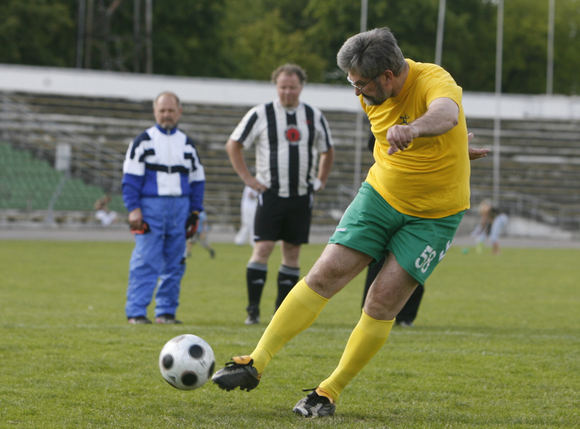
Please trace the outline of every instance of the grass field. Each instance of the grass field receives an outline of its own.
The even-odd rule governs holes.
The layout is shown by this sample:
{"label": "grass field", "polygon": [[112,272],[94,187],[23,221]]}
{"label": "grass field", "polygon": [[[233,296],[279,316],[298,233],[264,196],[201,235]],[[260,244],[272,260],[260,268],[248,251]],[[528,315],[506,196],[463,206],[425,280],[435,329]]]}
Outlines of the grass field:
{"label": "grass field", "polygon": [[[223,392],[210,383],[195,391],[184,392],[173,389],[161,379],[157,365],[158,355],[166,340],[183,333],[194,333],[206,339],[215,351],[218,368],[233,355],[251,352],[265,325],[245,327],[245,267],[250,248],[216,243],[217,258],[212,260],[202,248],[196,246],[184,280],[178,317],[185,322],[180,326],[129,326],[124,319],[124,298],[132,243],[0,241],[0,428],[300,428],[304,427],[385,428],[567,428],[580,427],[580,289],[580,249],[504,249],[502,255],[464,253],[454,246],[428,282],[415,328],[394,328],[387,344],[341,395],[335,418],[308,421],[292,414],[291,408],[304,394],[300,389],[314,387],[334,369],[350,332],[359,317],[363,279],[361,275],[331,301],[313,326],[291,341],[269,365],[258,388],[251,392]],[[265,321],[273,305],[279,254],[271,258],[268,284],[264,293],[262,311]],[[311,244],[303,249],[302,266],[305,273],[322,250],[322,246]]]}

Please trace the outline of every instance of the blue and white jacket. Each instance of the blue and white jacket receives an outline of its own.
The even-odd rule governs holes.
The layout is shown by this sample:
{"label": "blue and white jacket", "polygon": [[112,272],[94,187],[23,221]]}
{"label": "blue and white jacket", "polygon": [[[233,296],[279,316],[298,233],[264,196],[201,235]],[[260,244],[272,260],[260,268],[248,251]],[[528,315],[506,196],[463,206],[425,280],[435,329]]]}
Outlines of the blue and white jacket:
{"label": "blue and white jacket", "polygon": [[134,139],[128,148],[123,166],[122,190],[124,203],[128,211],[141,207],[140,199],[144,197],[188,196],[190,201],[190,211],[203,211],[203,202],[205,187],[205,173],[194,143],[188,136],[176,127],[171,130],[166,130],[156,124]]}

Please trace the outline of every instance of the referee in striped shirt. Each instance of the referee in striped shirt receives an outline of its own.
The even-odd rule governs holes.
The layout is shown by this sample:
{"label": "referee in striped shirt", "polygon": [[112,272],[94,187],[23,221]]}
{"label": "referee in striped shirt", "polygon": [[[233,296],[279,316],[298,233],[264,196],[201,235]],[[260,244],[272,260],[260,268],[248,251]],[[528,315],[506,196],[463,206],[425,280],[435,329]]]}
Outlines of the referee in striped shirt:
{"label": "referee in striped shirt", "polygon": [[[248,300],[246,325],[259,324],[261,294],[266,281],[268,260],[278,240],[282,240],[282,259],[277,278],[278,293],[275,305],[276,309],[299,279],[299,256],[301,244],[308,242],[314,193],[324,189],[333,163],[334,153],[332,138],[327,121],[320,110],[299,100],[306,78],[306,73],[300,66],[293,64],[284,64],[272,72],[272,82],[276,85],[278,97],[272,102],[258,105],[249,110],[230,136],[226,144],[227,153],[234,169],[244,183],[260,193],[254,223],[254,248],[246,269]],[[251,148],[255,143],[255,177],[250,171],[245,161],[243,150]]]}

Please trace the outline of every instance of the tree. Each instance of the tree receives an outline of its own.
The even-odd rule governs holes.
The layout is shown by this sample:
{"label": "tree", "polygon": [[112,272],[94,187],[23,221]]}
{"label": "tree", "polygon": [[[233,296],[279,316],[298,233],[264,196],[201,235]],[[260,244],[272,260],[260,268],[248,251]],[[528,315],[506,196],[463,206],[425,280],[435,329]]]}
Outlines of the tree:
{"label": "tree", "polygon": [[224,41],[224,34],[228,31],[224,26],[224,13],[227,9],[225,0],[181,0],[176,2],[155,1],[153,15],[153,54],[154,62],[153,69],[155,73],[173,75],[196,76],[230,77],[231,64],[228,58],[231,47],[226,45]]}
{"label": "tree", "polygon": [[[275,67],[286,62],[295,62],[307,69],[310,82],[345,83],[344,74],[336,67],[336,53],[346,39],[360,30],[360,1],[328,0],[183,0],[172,2],[155,0],[153,4],[153,72],[158,74],[267,80]],[[0,40],[4,43],[0,55],[0,62],[7,63],[67,67],[75,67],[79,9],[81,4],[93,5],[83,63],[86,68],[142,72],[144,67],[143,33],[134,35],[134,23],[144,18],[134,13],[141,0],[4,0],[0,4]],[[447,1],[442,64],[466,91],[494,91],[497,0]],[[546,86],[547,36],[547,18],[548,0],[505,0],[504,21],[503,91],[507,93],[544,93]],[[389,26],[398,39],[405,55],[417,61],[432,62],[434,58],[438,7],[439,0],[384,0],[368,2],[368,28]],[[580,0],[556,0],[555,38],[554,93],[577,94],[580,90],[580,36]]]}
{"label": "tree", "polygon": [[442,59],[442,64],[454,77],[460,86],[469,91],[489,92],[494,90],[496,26],[495,25],[497,12],[495,6],[489,2],[483,2],[479,0],[468,0],[460,2],[447,2],[447,10],[445,24],[445,30]]}
{"label": "tree", "polygon": [[226,17],[226,41],[231,56],[235,59],[231,77],[249,79],[268,80],[274,68],[283,63],[290,62],[298,63],[307,70],[310,81],[323,81],[323,72],[328,66],[324,60],[313,48],[317,41],[310,39],[307,30],[310,26],[310,19],[303,13],[308,0],[250,1],[229,0],[227,9],[229,13]]}
{"label": "tree", "polygon": [[70,1],[60,0],[32,0],[24,2],[20,0],[3,0],[0,4],[0,40],[2,44],[0,51],[0,62],[6,63],[47,66],[69,67],[74,65],[75,53],[75,22],[74,13],[70,6]]}
{"label": "tree", "polygon": [[580,0],[559,0],[556,2],[555,19],[555,50],[554,54],[555,58],[554,73],[554,93],[576,95],[580,94],[580,58],[578,54],[580,51]]}

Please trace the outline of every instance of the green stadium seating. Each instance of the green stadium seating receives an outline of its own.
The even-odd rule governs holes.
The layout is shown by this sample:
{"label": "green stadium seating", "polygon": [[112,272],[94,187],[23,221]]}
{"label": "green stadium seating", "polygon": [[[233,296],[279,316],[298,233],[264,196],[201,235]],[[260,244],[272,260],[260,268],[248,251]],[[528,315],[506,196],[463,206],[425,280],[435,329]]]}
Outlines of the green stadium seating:
{"label": "green stadium seating", "polygon": [[[81,179],[67,178],[63,172],[56,171],[47,161],[33,158],[28,151],[16,149],[5,143],[0,143],[0,209],[35,210],[49,210],[53,196],[58,193],[53,209],[59,211],[84,211],[89,212],[93,211],[94,202],[104,194],[103,189],[92,185],[86,184]],[[113,209],[119,208],[120,199],[117,195]],[[64,183],[61,192],[57,192],[62,183]]]}

